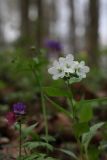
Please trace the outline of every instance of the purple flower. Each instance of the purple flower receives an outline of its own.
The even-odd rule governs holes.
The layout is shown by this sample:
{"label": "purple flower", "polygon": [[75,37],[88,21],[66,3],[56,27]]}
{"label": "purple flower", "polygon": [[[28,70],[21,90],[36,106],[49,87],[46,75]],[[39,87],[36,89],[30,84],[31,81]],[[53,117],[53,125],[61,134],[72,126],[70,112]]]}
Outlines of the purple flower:
{"label": "purple flower", "polygon": [[46,40],[45,42],[45,46],[46,48],[54,50],[60,52],[62,51],[62,46],[60,42],[55,40]]}
{"label": "purple flower", "polygon": [[26,108],[25,104],[24,104],[20,102],[19,102],[13,105],[13,112],[18,115],[22,115],[25,114],[25,110]]}

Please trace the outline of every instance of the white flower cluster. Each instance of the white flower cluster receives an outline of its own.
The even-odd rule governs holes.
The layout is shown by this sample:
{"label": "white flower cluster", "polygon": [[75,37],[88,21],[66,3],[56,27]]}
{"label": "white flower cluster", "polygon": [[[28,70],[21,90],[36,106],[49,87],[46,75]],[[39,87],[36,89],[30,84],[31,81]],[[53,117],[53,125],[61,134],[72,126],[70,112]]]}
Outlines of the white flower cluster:
{"label": "white flower cluster", "polygon": [[79,61],[74,61],[74,58],[72,54],[67,55],[64,59],[64,57],[60,57],[58,61],[55,60],[53,63],[53,66],[52,67],[48,69],[48,71],[52,76],[53,79],[56,80],[60,78],[70,79],[74,78],[78,79],[82,80],[80,79],[86,78],[86,73],[90,72],[88,71],[90,70],[88,66],[85,66],[85,62],[84,61],[78,62]]}

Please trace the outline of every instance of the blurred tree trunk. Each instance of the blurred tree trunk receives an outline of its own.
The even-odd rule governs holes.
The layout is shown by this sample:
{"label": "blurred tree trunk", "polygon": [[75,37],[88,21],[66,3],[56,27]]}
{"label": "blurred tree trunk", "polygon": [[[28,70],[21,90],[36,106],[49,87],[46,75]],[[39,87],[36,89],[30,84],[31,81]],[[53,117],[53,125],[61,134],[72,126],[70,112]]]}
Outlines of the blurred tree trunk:
{"label": "blurred tree trunk", "polygon": [[49,37],[50,33],[50,27],[51,17],[52,19],[51,14],[51,12],[52,8],[49,2],[47,1],[49,0],[42,1],[44,0],[36,0],[36,4],[38,15],[36,22],[36,46],[37,50],[38,50],[43,47],[44,43],[44,39],[48,37]]}
{"label": "blurred tree trunk", "polygon": [[27,0],[20,0],[20,4],[21,16],[21,34],[22,42],[24,39],[24,44],[25,46],[28,45],[30,38],[30,29],[29,14],[29,2],[31,1]]}
{"label": "blurred tree trunk", "polygon": [[36,47],[38,51],[42,46],[43,42],[44,25],[43,22],[43,16],[44,18],[43,13],[43,0],[37,0],[36,3],[37,7],[38,15],[36,26]]}
{"label": "blurred tree trunk", "polygon": [[69,0],[70,10],[71,8],[70,22],[70,42],[72,45],[72,52],[75,53],[76,51],[76,37],[75,30],[76,26],[75,21],[75,9],[74,2],[75,4],[74,0]]}
{"label": "blurred tree trunk", "polygon": [[3,43],[3,38],[1,25],[2,24],[1,17],[0,19],[0,47],[2,47]]}
{"label": "blurred tree trunk", "polygon": [[56,36],[56,32],[55,28],[54,28],[56,23],[58,19],[57,14],[57,0],[53,0],[55,1],[51,1],[50,10],[50,15],[51,13],[50,17],[51,15],[50,19],[51,17],[50,24],[50,30],[51,34]]}
{"label": "blurred tree trunk", "polygon": [[0,48],[3,48],[4,46],[4,39],[2,26],[2,17],[0,13]]}
{"label": "blurred tree trunk", "polygon": [[99,46],[98,42],[99,38],[98,32],[99,24],[99,0],[89,0],[89,13],[88,17],[89,16],[87,20],[89,22],[87,28],[87,49],[89,56],[89,61],[90,65],[97,65],[98,63],[98,52]]}
{"label": "blurred tree trunk", "polygon": [[44,6],[43,10],[44,14],[44,23],[43,21],[44,25],[44,34],[45,38],[48,38],[50,35],[50,31],[52,16],[52,4],[48,3],[48,1],[46,0],[43,5]]}
{"label": "blurred tree trunk", "polygon": [[56,33],[54,33],[54,29],[53,27],[56,21],[56,5],[55,7],[56,2],[55,0],[51,2],[47,1],[49,0],[42,1],[44,0],[36,0],[36,4],[38,13],[38,16],[36,24],[36,45],[37,49],[39,49],[43,47],[45,38],[49,38],[51,34],[52,35]]}

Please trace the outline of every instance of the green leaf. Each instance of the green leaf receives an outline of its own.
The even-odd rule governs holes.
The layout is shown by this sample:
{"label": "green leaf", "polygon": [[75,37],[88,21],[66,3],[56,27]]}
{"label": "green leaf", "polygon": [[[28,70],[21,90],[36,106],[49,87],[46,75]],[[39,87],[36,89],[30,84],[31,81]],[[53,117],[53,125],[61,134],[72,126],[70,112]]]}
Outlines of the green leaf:
{"label": "green leaf", "polygon": [[104,122],[100,122],[96,124],[91,127],[90,128],[89,132],[84,133],[82,136],[82,143],[86,150],[87,150],[89,144],[91,140],[96,133],[97,130],[102,127],[105,123]]}
{"label": "green leaf", "polygon": [[53,151],[53,146],[45,142],[40,141],[36,142],[35,141],[33,142],[27,142],[23,144],[23,146],[29,148],[30,150],[40,147],[46,148],[51,151]]}
{"label": "green leaf", "polygon": [[55,142],[56,140],[53,136],[49,135],[48,136],[44,135],[43,134],[40,138],[46,142],[48,141],[49,142]]}
{"label": "green leaf", "polygon": [[88,105],[82,105],[79,109],[77,114],[80,122],[87,122],[91,120],[93,116],[93,111],[92,107],[91,107]]}
{"label": "green leaf", "polygon": [[75,135],[78,137],[79,137],[84,133],[89,131],[89,128],[88,123],[84,122],[85,123],[78,123],[74,124],[73,128],[74,130]]}
{"label": "green leaf", "polygon": [[69,112],[62,107],[58,104],[49,98],[50,97],[45,96],[46,99],[59,111],[63,113],[69,117],[72,118],[72,116],[73,118],[72,113]]}
{"label": "green leaf", "polygon": [[32,154],[28,156],[22,156],[20,159],[20,157],[16,160],[35,160],[33,159],[37,158],[38,155],[34,154]]}
{"label": "green leaf", "polygon": [[57,149],[62,152],[75,159],[78,160],[77,156],[71,151],[63,149]]}
{"label": "green leaf", "polygon": [[20,157],[16,159],[19,160],[38,160],[36,159],[41,158],[41,160],[45,160],[46,154],[38,153],[31,153],[33,154],[22,156],[20,159]]}
{"label": "green leaf", "polygon": [[[37,123],[35,124],[34,124],[26,128],[22,128],[22,138],[24,139],[31,134],[32,134],[33,129],[39,124]],[[17,122],[15,126],[17,130],[20,130],[19,124]]]}
{"label": "green leaf", "polygon": [[38,124],[37,122],[36,124],[34,124],[30,126],[25,129],[22,130],[23,137],[24,135],[25,137],[31,134],[33,130]]}
{"label": "green leaf", "polygon": [[49,96],[54,97],[56,96],[61,97],[59,96],[64,97],[69,97],[69,92],[68,92],[65,90],[59,88],[51,87],[43,87],[43,91]]}
{"label": "green leaf", "polygon": [[103,150],[107,149],[107,144],[104,144],[99,146],[99,150]]}
{"label": "green leaf", "polygon": [[3,89],[7,87],[7,85],[4,81],[0,80],[0,89]]}
{"label": "green leaf", "polygon": [[99,158],[100,152],[96,146],[94,147],[95,146],[90,146],[89,150],[88,148],[88,152],[89,154],[88,155],[90,160],[98,160]]}
{"label": "green leaf", "polygon": [[22,158],[18,157],[17,160],[59,160],[57,159],[52,157],[48,157],[46,154],[40,153],[31,153],[33,154],[22,156],[20,157]]}
{"label": "green leaf", "polygon": [[60,160],[55,158],[50,157],[46,157],[46,159],[44,160]]}
{"label": "green leaf", "polygon": [[107,141],[101,141],[100,146],[98,148],[99,150],[103,150],[107,149]]}
{"label": "green leaf", "polygon": [[81,105],[83,104],[86,105],[84,104],[95,105],[95,106],[98,105],[100,103],[101,104],[102,103],[107,104],[107,97],[102,97],[104,98],[100,98],[88,100],[82,100],[79,102],[77,102],[77,105]]}

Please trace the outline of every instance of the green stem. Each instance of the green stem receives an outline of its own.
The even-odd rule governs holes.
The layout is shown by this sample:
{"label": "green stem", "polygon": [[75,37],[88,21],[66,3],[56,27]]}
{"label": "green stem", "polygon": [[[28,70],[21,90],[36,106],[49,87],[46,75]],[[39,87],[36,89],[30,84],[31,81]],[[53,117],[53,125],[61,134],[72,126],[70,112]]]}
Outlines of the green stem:
{"label": "green stem", "polygon": [[19,155],[20,159],[22,155],[21,149],[22,151],[22,131],[21,118],[19,121]]}
{"label": "green stem", "polygon": [[[70,102],[72,109],[71,107],[72,111],[73,119],[74,124],[77,123],[76,115],[75,108],[73,101],[73,94],[71,89],[70,88],[69,82],[67,82],[67,86],[66,84],[69,94],[69,98]],[[84,160],[84,157],[83,148],[79,138],[75,136],[76,139],[79,147],[80,148],[80,152],[81,160]],[[87,151],[85,151],[86,160],[89,160],[88,157]]]}
{"label": "green stem", "polygon": [[25,155],[28,155],[26,148],[27,147],[23,147],[24,149]]}
{"label": "green stem", "polygon": [[48,128],[47,115],[46,111],[45,100],[44,96],[41,82],[39,78],[39,73],[36,71],[32,69],[34,76],[36,76],[36,78],[38,82],[39,87],[40,87],[41,101],[42,110],[44,119],[45,127],[45,134],[47,142],[48,144],[48,138],[47,140],[48,134]]}
{"label": "green stem", "polygon": [[71,90],[70,87],[69,83],[67,82],[66,86],[68,90],[69,94],[69,99],[72,109],[71,107],[72,111],[73,119],[75,122],[75,107],[73,101],[73,95]]}
{"label": "green stem", "polygon": [[80,150],[80,152],[81,160],[85,160],[84,159],[83,147],[81,143],[79,138],[77,138],[77,142],[79,146]]}
{"label": "green stem", "polygon": [[88,154],[88,150],[86,148],[85,150],[85,154],[86,160],[89,160]]}
{"label": "green stem", "polygon": [[44,95],[41,87],[41,101],[43,113],[45,125],[45,133],[47,142],[48,144],[48,129],[47,116],[46,111],[45,100]]}

